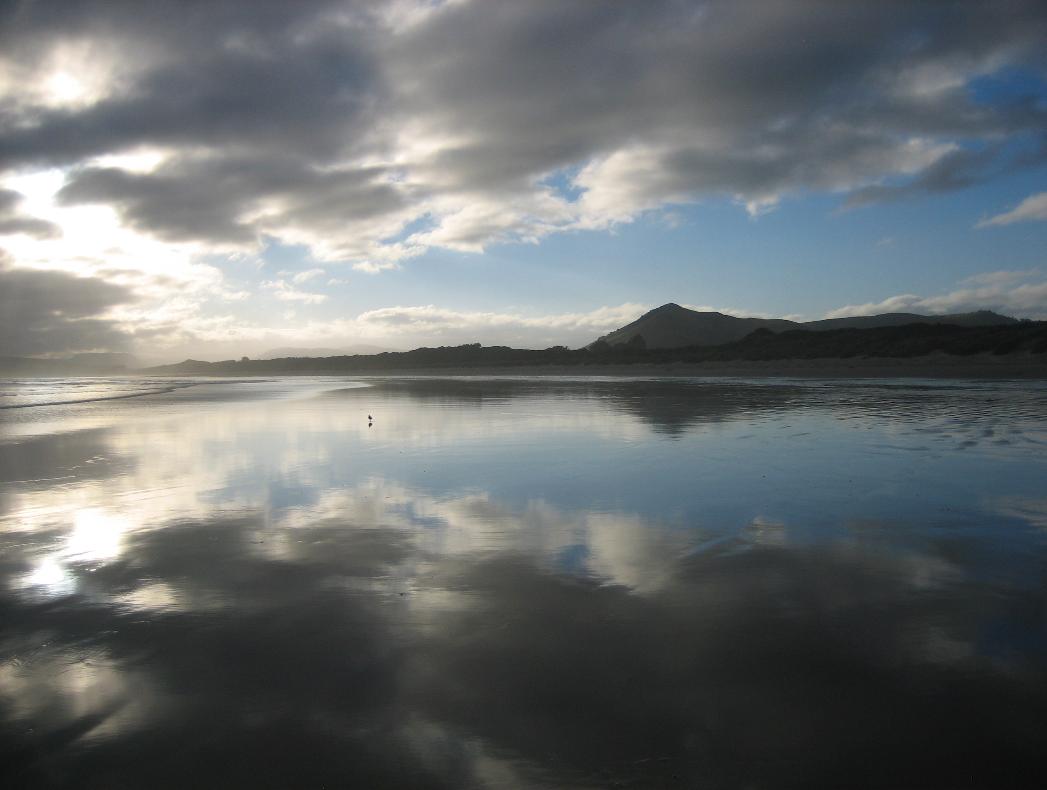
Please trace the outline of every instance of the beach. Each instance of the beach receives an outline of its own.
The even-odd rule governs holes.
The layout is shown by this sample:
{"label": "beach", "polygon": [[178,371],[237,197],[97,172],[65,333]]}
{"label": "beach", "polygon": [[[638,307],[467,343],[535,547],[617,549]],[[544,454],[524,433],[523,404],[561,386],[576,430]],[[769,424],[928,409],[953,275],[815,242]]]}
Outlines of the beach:
{"label": "beach", "polygon": [[463,378],[294,377],[238,381],[187,379],[135,395],[114,382],[111,400],[71,401],[62,384],[21,381],[23,407],[0,411],[0,709],[1,777],[7,786],[185,787],[205,776],[208,786],[581,787],[681,785],[811,787],[850,776],[881,786],[1023,786],[1039,764],[1047,672],[1038,613],[1043,606],[1047,391],[1040,382],[992,381],[471,376]]}

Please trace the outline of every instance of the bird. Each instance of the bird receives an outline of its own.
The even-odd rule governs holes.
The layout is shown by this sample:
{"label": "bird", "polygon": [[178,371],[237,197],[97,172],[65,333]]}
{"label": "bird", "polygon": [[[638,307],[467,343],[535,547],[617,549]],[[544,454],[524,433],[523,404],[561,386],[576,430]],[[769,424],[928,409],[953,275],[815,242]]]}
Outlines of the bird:
{"label": "bird", "polygon": [[369,421],[373,421],[373,417],[369,414],[368,415],[368,419]]}

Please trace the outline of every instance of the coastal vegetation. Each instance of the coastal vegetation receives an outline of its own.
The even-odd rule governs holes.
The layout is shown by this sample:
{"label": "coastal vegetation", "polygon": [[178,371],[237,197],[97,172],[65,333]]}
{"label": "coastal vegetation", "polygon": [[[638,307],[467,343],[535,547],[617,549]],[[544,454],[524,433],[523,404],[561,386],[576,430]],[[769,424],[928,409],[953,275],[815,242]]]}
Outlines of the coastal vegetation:
{"label": "coastal vegetation", "polygon": [[691,346],[679,348],[648,348],[640,334],[627,343],[612,345],[600,340],[581,350],[558,346],[537,350],[475,344],[419,348],[412,351],[318,358],[298,357],[262,360],[247,359],[210,362],[191,360],[147,370],[155,374],[196,375],[306,374],[311,373],[360,373],[423,369],[452,369],[517,368],[559,366],[566,368],[630,364],[703,363],[746,361],[879,358],[904,359],[938,354],[966,357],[984,354],[1022,358],[1047,354],[1047,322],[1024,321],[1013,324],[971,327],[924,323],[863,329],[846,328],[819,331],[791,330],[777,333],[761,327],[739,341],[712,346]]}

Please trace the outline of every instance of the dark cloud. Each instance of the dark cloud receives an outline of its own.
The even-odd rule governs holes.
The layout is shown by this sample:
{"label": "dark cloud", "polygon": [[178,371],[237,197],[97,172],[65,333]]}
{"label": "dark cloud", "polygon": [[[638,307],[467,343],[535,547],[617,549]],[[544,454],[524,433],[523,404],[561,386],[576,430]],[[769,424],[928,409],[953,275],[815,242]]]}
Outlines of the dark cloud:
{"label": "dark cloud", "polygon": [[93,39],[97,49],[120,59],[121,76],[113,93],[87,108],[0,113],[0,164],[67,164],[88,156],[142,144],[173,146],[229,148],[237,152],[252,148],[288,150],[326,160],[349,150],[374,123],[366,111],[379,94],[368,40],[356,27],[324,26],[322,17],[338,4],[325,3],[254,3],[126,4],[99,3],[99,9],[86,10],[88,3],[78,4],[82,29],[70,29],[75,23],[32,14],[22,23],[41,49],[60,44],[65,37]]}
{"label": "dark cloud", "polygon": [[[88,166],[75,172],[62,197],[68,202],[102,201],[115,205],[129,223],[164,239],[249,244],[261,233],[324,247],[323,254],[361,259],[412,220],[428,214],[433,226],[412,242],[476,248],[497,239],[534,238],[563,227],[597,227],[670,202],[720,195],[739,199],[758,209],[793,191],[814,189],[853,193],[852,205],[920,193],[964,188],[999,173],[1007,141],[1042,136],[1047,109],[1034,95],[991,100],[971,89],[972,80],[1010,68],[1046,72],[1047,6],[1034,0],[1000,3],[764,2],[527,3],[391,4],[330,2],[111,3],[82,1],[64,4],[61,16],[34,2],[7,6],[0,39],[31,85],[51,53],[84,41],[111,72],[97,101],[56,107],[21,94],[0,111],[0,167],[84,166],[90,157],[150,145],[170,152],[166,165],[148,175]],[[572,204],[540,184],[558,168],[575,174],[584,199]]]}
{"label": "dark cloud", "polygon": [[220,242],[242,242],[254,237],[250,227],[237,221],[236,216],[245,208],[242,195],[235,194],[235,180],[216,177],[204,180],[166,178],[162,175],[148,177],[113,168],[88,168],[73,175],[58,196],[60,203],[67,205],[82,203],[108,203],[116,207],[128,224],[168,240],[203,239]]}
{"label": "dark cloud", "polygon": [[1027,152],[1020,156],[1007,158],[1002,153],[1003,146],[998,144],[975,149],[959,148],[942,157],[909,180],[898,184],[876,184],[858,189],[850,193],[844,203],[846,209],[929,194],[947,192],[962,189],[987,181],[999,174],[1042,165],[1047,159],[1047,151]]}
{"label": "dark cloud", "polygon": [[[907,137],[988,135],[1041,130],[1045,120],[1042,106],[996,107],[977,104],[962,86],[992,56],[1043,66],[1037,43],[1047,31],[1047,16],[1041,4],[1013,3],[1004,15],[992,4],[766,3],[758,5],[666,2],[624,5],[491,3],[458,8],[406,39],[395,65],[403,82],[418,71],[412,106],[443,128],[475,141],[446,151],[436,162],[462,177],[462,186],[498,186],[640,142],[660,152],[648,185],[652,200],[685,193],[722,192],[750,195],[805,187],[845,187],[890,174],[905,156]],[[935,82],[959,77],[956,87],[938,90]],[[472,42],[467,55],[460,54],[463,41]]]}
{"label": "dark cloud", "polygon": [[113,321],[98,317],[110,308],[133,300],[133,296],[127,288],[94,278],[79,277],[63,272],[4,268],[0,264],[0,356],[15,356],[98,350],[116,350],[126,348],[131,338]]}
{"label": "dark cloud", "polygon": [[[381,168],[362,168],[328,171],[319,170],[298,156],[264,157],[229,156],[179,157],[147,175],[114,168],[86,168],[73,172],[57,197],[62,204],[107,203],[116,207],[128,225],[170,241],[202,239],[214,243],[241,243],[254,241],[258,231],[293,226],[340,232],[350,221],[365,221],[402,207],[406,203],[402,191],[381,180],[386,172]],[[263,200],[279,204],[252,222],[246,218],[248,214],[262,212]]]}

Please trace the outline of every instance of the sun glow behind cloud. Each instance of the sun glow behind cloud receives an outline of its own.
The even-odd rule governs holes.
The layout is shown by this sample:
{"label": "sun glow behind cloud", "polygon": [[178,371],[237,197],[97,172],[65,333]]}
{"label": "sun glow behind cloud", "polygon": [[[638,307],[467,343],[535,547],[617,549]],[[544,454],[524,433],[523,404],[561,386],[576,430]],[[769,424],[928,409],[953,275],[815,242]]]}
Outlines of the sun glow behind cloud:
{"label": "sun glow behind cloud", "polygon": [[[479,297],[446,303],[455,286],[441,282],[440,297],[428,298],[417,285],[410,300],[367,279],[397,278],[420,284],[433,258],[480,256],[494,268],[511,247],[553,248],[562,239],[598,238],[664,215],[664,232],[688,235],[699,251],[708,239],[680,217],[726,205],[750,219],[747,233],[760,233],[793,202],[827,195],[844,209],[957,192],[1044,162],[1034,144],[1044,124],[1042,64],[1037,56],[1047,25],[1041,4],[1017,1],[1004,16],[981,4],[919,13],[901,3],[798,4],[794,13],[714,1],[695,9],[668,1],[626,5],[573,4],[315,0],[204,8],[189,18],[162,4],[131,12],[117,3],[94,4],[62,25],[32,6],[10,21],[9,48],[0,58],[0,91],[10,108],[0,115],[0,188],[13,191],[0,206],[0,239],[6,267],[62,271],[126,287],[135,296],[96,316],[155,351],[174,354],[226,340],[317,336],[396,337],[405,324],[385,320],[383,310],[447,315],[406,325],[447,329],[450,314],[465,328],[571,326],[569,316],[652,299],[628,292],[628,278],[620,277],[615,295],[552,308],[536,295],[520,307],[514,295],[484,309]],[[982,206],[979,226],[997,234],[1042,218],[1042,189],[1011,204]],[[266,263],[271,247],[297,248],[301,271],[324,270],[330,277],[305,281]],[[1017,103],[976,90],[977,82],[1011,75],[1031,94]],[[676,292],[664,298],[738,305],[744,298]],[[1041,263],[1027,259],[984,265],[1022,267]],[[836,213],[823,211],[826,234]],[[892,226],[876,238],[901,236]],[[680,253],[677,267],[696,264]]]}

